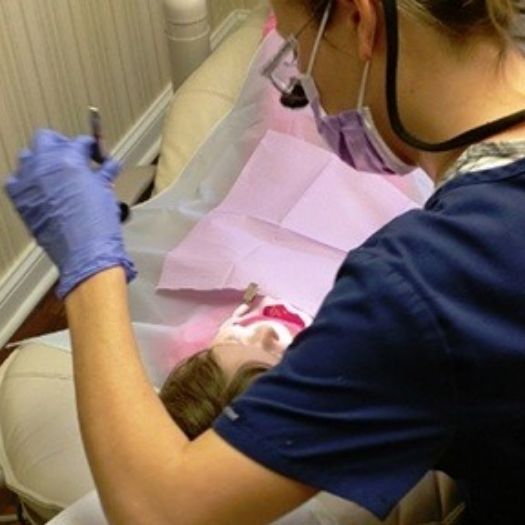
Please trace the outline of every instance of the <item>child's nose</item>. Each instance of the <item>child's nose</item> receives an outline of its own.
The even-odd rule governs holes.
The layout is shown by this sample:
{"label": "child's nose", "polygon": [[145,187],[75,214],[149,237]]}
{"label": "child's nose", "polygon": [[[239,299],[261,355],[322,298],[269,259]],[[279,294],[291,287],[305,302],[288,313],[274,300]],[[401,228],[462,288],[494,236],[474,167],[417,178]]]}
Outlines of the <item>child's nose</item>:
{"label": "child's nose", "polygon": [[274,348],[275,344],[279,339],[277,332],[273,328],[272,327],[258,327],[253,336],[252,343],[259,344],[263,348]]}

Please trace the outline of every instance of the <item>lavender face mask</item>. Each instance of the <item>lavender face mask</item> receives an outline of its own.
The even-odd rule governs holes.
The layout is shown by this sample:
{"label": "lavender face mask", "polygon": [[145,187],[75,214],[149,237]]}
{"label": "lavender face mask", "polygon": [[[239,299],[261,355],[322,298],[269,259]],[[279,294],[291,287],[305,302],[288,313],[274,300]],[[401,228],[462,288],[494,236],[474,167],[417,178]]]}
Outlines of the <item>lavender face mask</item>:
{"label": "lavender face mask", "polygon": [[407,164],[397,157],[383,140],[376,128],[369,108],[363,105],[364,96],[369,68],[367,63],[363,76],[357,108],[335,115],[327,115],[320,103],[319,94],[312,76],[307,74],[300,79],[302,85],[313,111],[318,130],[332,150],[346,163],[357,170],[377,174],[388,175],[392,174],[405,175],[412,171],[414,167]]}

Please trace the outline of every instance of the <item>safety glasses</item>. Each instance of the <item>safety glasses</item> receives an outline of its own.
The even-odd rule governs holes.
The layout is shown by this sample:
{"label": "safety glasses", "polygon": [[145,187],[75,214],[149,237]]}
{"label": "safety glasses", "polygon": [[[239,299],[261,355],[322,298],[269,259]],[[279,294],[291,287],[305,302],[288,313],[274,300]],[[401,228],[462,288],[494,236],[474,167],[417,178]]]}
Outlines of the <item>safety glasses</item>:
{"label": "safety glasses", "polygon": [[[317,13],[323,5],[322,2],[317,9],[298,31],[287,38],[274,57],[262,68],[261,73],[263,77],[267,78],[282,95],[285,96],[296,94],[298,86],[300,86],[300,74],[298,68],[298,44],[299,38],[312,22],[316,19]],[[331,10],[333,1],[331,0],[326,6],[309,62],[306,74],[311,74],[321,39],[326,27]]]}

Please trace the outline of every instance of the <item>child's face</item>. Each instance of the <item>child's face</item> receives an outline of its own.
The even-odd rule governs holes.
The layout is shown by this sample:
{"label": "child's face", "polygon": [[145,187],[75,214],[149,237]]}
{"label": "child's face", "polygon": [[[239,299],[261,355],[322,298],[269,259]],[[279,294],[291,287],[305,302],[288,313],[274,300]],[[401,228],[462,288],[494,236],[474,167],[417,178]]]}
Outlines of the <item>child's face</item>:
{"label": "child's face", "polygon": [[240,367],[250,362],[255,362],[265,364],[272,367],[279,363],[286,347],[279,338],[277,333],[272,327],[266,326],[258,326],[250,334],[244,334],[242,338],[238,337],[234,334],[229,334],[224,336],[220,334],[215,339],[212,344],[211,350],[215,358],[228,377],[232,377]]}

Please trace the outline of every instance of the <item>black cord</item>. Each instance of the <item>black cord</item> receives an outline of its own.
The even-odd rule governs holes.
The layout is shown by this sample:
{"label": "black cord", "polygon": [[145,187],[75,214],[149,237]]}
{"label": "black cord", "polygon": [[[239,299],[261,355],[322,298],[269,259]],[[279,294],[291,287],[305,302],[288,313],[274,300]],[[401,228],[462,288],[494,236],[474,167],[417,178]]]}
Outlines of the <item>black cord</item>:
{"label": "black cord", "polygon": [[448,151],[476,143],[525,121],[525,109],[467,131],[446,141],[439,143],[429,143],[419,139],[408,132],[401,122],[397,105],[397,69],[399,49],[398,24],[398,17],[396,0],[382,0],[384,10],[387,39],[387,54],[386,93],[388,110],[390,122],[394,131],[404,142],[417,149],[432,152],[441,152]]}

